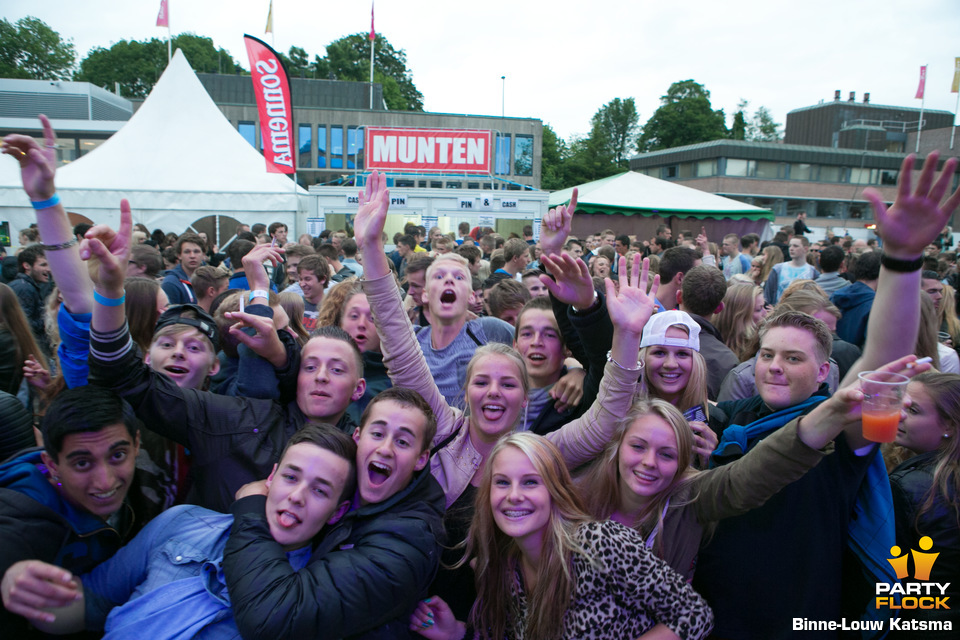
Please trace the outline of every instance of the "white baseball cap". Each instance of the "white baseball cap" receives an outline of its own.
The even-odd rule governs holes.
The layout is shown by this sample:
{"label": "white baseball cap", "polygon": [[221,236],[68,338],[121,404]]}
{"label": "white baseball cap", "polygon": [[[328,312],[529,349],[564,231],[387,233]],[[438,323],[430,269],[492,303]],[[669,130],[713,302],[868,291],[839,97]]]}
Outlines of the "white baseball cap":
{"label": "white baseball cap", "polygon": [[[643,329],[640,347],[655,346],[670,346],[687,347],[699,352],[700,348],[699,334],[701,330],[699,325],[688,313],[677,310],[667,310],[653,315]],[[676,338],[666,337],[666,331],[672,326],[677,326],[687,329],[688,338]]]}

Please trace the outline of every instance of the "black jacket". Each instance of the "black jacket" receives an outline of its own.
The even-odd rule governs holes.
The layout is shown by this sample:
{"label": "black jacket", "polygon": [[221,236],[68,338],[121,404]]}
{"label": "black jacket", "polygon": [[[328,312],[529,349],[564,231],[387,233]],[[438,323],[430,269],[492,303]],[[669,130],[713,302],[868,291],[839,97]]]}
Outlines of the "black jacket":
{"label": "black jacket", "polygon": [[[125,326],[113,334],[105,335],[91,331],[89,383],[110,388],[127,400],[147,428],[188,448],[192,455],[193,486],[186,502],[223,512],[228,510],[238,489],[246,483],[266,478],[280,457],[287,440],[308,421],[296,403],[241,397],[229,397],[203,391],[181,389],[171,380],[149,368],[143,361],[137,348],[129,340],[129,332]],[[288,364],[280,376],[295,375],[299,367],[299,353],[288,352]],[[337,425],[343,429],[353,431],[346,425]]]}
{"label": "black jacket", "polygon": [[903,617],[931,620],[951,620],[954,631],[939,634],[929,631],[915,633],[915,637],[932,638],[956,637],[956,630],[960,625],[960,608],[956,605],[960,599],[960,528],[958,524],[958,496],[938,497],[933,507],[917,519],[917,514],[927,498],[928,491],[932,487],[938,452],[933,451],[912,458],[899,465],[890,475],[896,526],[896,541],[903,554],[923,551],[919,545],[921,536],[929,536],[934,543],[930,553],[940,553],[934,562],[928,582],[951,583],[943,595],[949,596],[950,609],[916,610],[901,610]]}
{"label": "black jacket", "polygon": [[[108,525],[100,518],[74,507],[60,496],[50,482],[40,459],[41,448],[26,450],[0,467],[0,577],[11,565],[23,560],[35,559],[62,567],[77,575],[88,571],[116,553],[130,535],[134,519],[126,502],[118,515],[122,532]],[[35,631],[30,631],[25,619],[7,612],[0,603],[0,633],[5,638],[47,637]]]}
{"label": "black jacket", "polygon": [[440,556],[440,537],[445,500],[442,489],[427,468],[415,474],[411,484],[385,502],[363,506],[351,512],[320,539],[308,565],[300,571],[293,570],[282,548],[271,536],[265,516],[265,497],[253,496],[236,501],[230,511],[236,518],[224,552],[223,567],[237,625],[245,640],[275,640],[279,638],[408,638],[409,616],[426,591],[436,572]]}

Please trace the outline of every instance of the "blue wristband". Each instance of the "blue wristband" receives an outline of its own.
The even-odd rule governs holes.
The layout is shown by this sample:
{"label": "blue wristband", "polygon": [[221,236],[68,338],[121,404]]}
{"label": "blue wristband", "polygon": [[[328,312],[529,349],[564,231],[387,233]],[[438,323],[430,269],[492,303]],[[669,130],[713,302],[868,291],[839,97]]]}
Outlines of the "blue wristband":
{"label": "blue wristband", "polygon": [[31,201],[32,206],[36,210],[40,210],[54,207],[60,203],[60,199],[59,195],[55,193],[52,197],[46,200],[40,201]]}
{"label": "blue wristband", "polygon": [[119,298],[109,298],[102,295],[98,292],[94,290],[94,300],[101,305],[109,307],[117,307],[123,305],[125,301],[125,293]]}

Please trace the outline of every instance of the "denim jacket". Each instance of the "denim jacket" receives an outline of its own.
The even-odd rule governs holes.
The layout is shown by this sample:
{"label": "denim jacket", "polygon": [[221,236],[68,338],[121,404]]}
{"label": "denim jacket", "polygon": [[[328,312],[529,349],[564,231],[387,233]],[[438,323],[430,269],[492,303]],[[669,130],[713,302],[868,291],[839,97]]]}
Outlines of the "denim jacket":
{"label": "denim jacket", "polygon": [[[234,621],[222,568],[223,551],[233,523],[233,516],[190,505],[183,505],[169,509],[152,521],[127,545],[112,558],[81,578],[84,588],[86,623],[88,629],[105,629],[107,638],[139,636],[153,638],[240,638],[239,632]],[[310,546],[287,554],[295,568],[302,567],[310,557]]]}

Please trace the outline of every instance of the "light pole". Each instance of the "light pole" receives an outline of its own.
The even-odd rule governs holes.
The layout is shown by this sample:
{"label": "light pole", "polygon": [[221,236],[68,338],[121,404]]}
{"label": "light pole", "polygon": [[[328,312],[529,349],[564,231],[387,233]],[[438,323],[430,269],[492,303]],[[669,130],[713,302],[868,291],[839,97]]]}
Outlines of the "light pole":
{"label": "light pole", "polygon": [[502,98],[501,121],[501,128],[499,138],[500,143],[498,146],[495,162],[495,174],[498,167],[500,153],[502,153],[504,139],[505,111],[505,75],[501,75],[502,87]]}

